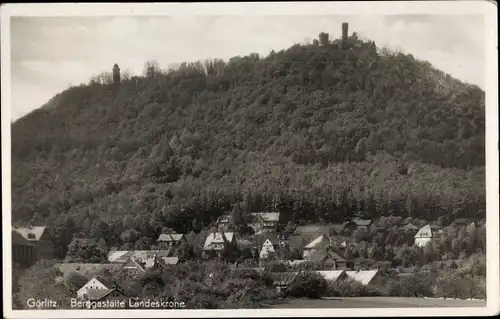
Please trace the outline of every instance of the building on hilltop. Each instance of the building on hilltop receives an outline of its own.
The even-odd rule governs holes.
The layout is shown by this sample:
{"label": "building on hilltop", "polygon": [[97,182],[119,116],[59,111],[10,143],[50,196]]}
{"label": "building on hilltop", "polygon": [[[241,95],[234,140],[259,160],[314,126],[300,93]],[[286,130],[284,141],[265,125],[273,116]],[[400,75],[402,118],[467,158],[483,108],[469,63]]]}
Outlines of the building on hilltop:
{"label": "building on hilltop", "polygon": [[113,84],[115,85],[119,85],[121,82],[120,68],[119,68],[118,64],[114,64],[112,71],[113,73]]}
{"label": "building on hilltop", "polygon": [[329,44],[329,34],[324,32],[321,32],[319,35],[319,45],[321,46],[325,46]]}
{"label": "building on hilltop", "polygon": [[15,236],[16,241],[12,243],[13,255],[16,254],[16,259],[23,261],[23,263],[35,263],[41,259],[50,259],[54,258],[54,246],[48,233],[45,226],[36,226],[20,227],[14,226],[13,231],[20,235],[25,240],[21,240],[19,236],[13,234],[13,238]]}
{"label": "building on hilltop", "polygon": [[343,24],[342,22],[342,46],[341,46],[343,50],[344,50],[348,48],[348,23],[344,22]]}

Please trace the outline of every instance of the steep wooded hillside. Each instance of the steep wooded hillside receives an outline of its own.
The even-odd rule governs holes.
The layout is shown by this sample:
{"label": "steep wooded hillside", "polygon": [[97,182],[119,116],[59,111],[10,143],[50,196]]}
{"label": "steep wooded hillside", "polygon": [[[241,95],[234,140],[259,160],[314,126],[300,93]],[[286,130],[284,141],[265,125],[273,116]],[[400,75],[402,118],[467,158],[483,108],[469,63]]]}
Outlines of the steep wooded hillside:
{"label": "steep wooded hillside", "polygon": [[196,222],[206,224],[238,202],[244,211],[281,210],[284,216],[299,221],[338,221],[355,214],[370,216],[397,215],[428,219],[484,216],[485,203],[484,164],[485,115],[484,92],[477,87],[458,81],[411,56],[377,48],[375,43],[354,40],[350,50],[341,50],[337,40],[327,46],[299,45],[261,57],[256,54],[234,58],[227,62],[219,60],[184,64],[175,70],[151,72],[144,76],[124,80],[119,88],[95,83],[73,87],[61,93],[45,107],[31,113],[12,124],[12,173],[13,219],[38,222],[43,219],[54,220],[60,216],[74,216],[80,226],[88,219],[119,220],[130,214],[138,221],[158,222],[187,231]]}

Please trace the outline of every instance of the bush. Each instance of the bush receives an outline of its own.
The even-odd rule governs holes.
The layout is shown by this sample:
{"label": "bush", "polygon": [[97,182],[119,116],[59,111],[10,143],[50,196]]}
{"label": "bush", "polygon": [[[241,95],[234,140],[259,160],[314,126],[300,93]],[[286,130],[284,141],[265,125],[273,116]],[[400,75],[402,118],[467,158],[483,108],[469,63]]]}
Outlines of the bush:
{"label": "bush", "polygon": [[284,262],[280,261],[271,261],[265,267],[267,271],[272,272],[284,272],[288,270],[290,268],[288,264]]}
{"label": "bush", "polygon": [[427,274],[414,274],[413,273],[403,276],[399,276],[388,281],[385,288],[385,294],[390,296],[409,297],[429,297],[433,296],[432,289],[434,283],[433,282],[432,277]]}
{"label": "bush", "polygon": [[320,298],[326,293],[328,286],[326,279],[321,275],[315,272],[308,271],[299,273],[297,277],[293,283],[292,283],[287,291],[287,295],[300,298],[301,297],[306,297],[316,299]]}
{"label": "bush", "polygon": [[438,297],[468,299],[468,298],[485,299],[486,291],[485,292],[486,284],[484,277],[473,277],[470,275],[461,274],[451,271],[443,274],[443,276],[438,279],[434,291],[436,297]]}
{"label": "bush", "polygon": [[334,282],[330,282],[328,285],[328,293],[327,291],[328,296],[337,297],[349,297],[372,296],[380,296],[382,293],[375,288],[368,286],[362,284],[357,281],[350,279],[344,280],[338,280]]}
{"label": "bush", "polygon": [[69,272],[64,277],[64,281],[65,285],[70,291],[75,292],[77,291],[86,284],[89,280],[84,276],[76,272]]}

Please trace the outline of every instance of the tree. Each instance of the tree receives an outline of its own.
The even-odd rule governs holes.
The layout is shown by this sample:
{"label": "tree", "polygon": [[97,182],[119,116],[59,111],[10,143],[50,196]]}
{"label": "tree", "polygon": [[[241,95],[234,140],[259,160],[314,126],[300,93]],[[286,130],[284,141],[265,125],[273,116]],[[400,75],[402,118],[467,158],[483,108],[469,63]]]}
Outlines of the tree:
{"label": "tree", "polygon": [[29,222],[30,225],[34,226],[38,226],[43,225],[44,221],[43,218],[41,214],[37,212],[35,212]]}
{"label": "tree", "polygon": [[369,252],[368,257],[369,258],[373,260],[380,260],[381,255],[378,246],[374,242],[370,248]]}
{"label": "tree", "polygon": [[135,243],[140,237],[140,233],[134,229],[126,229],[120,236],[120,240],[124,243]]}
{"label": "tree", "polygon": [[149,237],[141,236],[135,243],[135,249],[140,250],[150,250],[151,248],[151,240]]}
{"label": "tree", "polygon": [[108,247],[106,241],[101,237],[98,243],[98,245],[97,245],[100,250],[106,252],[108,251]]}
{"label": "tree", "polygon": [[62,282],[56,281],[57,278],[62,278],[63,274],[54,266],[56,262],[55,260],[41,260],[25,271],[19,279],[18,283],[12,283],[19,285],[19,292],[13,296],[14,301],[23,309],[29,309],[27,301],[31,298],[43,300],[49,296],[51,300],[55,300],[61,307],[68,306],[68,300],[72,295],[64,285]]}
{"label": "tree", "polygon": [[82,226],[82,231],[87,233],[90,232],[90,231],[92,224],[91,220],[87,218],[84,222]]}
{"label": "tree", "polygon": [[97,244],[94,240],[90,239],[82,238],[74,238],[70,244],[68,248],[68,252],[66,258],[71,262],[76,262],[99,263],[107,260],[107,252],[99,249]]}
{"label": "tree", "polygon": [[114,235],[112,230],[109,225],[105,221],[101,220],[96,220],[93,224],[90,230],[90,238],[92,238],[98,240],[101,238],[105,239],[107,243],[110,243],[113,239]]}
{"label": "tree", "polygon": [[144,76],[150,78],[154,78],[161,73],[161,70],[158,62],[154,60],[150,60],[152,61],[147,61],[144,66]]}
{"label": "tree", "polygon": [[233,206],[231,214],[231,221],[233,225],[238,226],[244,224],[243,213],[243,211],[240,206],[239,203],[237,203],[233,205]]}
{"label": "tree", "polygon": [[179,261],[183,262],[192,259],[194,256],[193,247],[189,244],[186,242],[184,242],[177,248],[176,255],[179,259]]}
{"label": "tree", "polygon": [[338,236],[338,234],[335,228],[336,227],[331,227],[329,230],[329,236],[334,237],[334,236]]}
{"label": "tree", "polygon": [[308,271],[300,272],[297,277],[288,289],[287,294],[291,296],[300,298],[305,297],[317,299],[321,298],[327,290],[328,286],[326,279],[323,276],[316,272]]}
{"label": "tree", "polygon": [[52,223],[48,224],[47,230],[54,245],[54,250],[55,256],[60,258],[66,256],[67,248],[71,241],[74,233],[76,233],[78,230],[74,221],[71,217],[61,215]]}
{"label": "tree", "polygon": [[89,281],[86,277],[79,273],[74,271],[72,271],[67,273],[64,277],[64,283],[70,292],[75,293]]}
{"label": "tree", "polygon": [[135,224],[132,216],[128,214],[124,216],[123,221],[123,229],[125,230],[129,230],[135,228]]}
{"label": "tree", "polygon": [[356,240],[356,241],[360,242],[362,241],[366,241],[370,239],[370,235],[369,232],[364,229],[356,229],[353,234],[353,236]]}
{"label": "tree", "polygon": [[428,297],[432,296],[432,288],[433,284],[432,280],[429,275],[418,273],[410,273],[409,275],[403,276],[389,282],[388,289],[389,295],[393,296],[404,297]]}

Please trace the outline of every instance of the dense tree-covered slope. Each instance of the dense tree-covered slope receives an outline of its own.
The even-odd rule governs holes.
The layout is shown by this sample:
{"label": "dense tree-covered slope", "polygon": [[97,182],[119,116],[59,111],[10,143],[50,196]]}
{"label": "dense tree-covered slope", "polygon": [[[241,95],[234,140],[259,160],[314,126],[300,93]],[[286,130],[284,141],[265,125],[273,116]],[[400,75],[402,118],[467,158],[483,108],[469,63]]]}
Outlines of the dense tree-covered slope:
{"label": "dense tree-covered slope", "polygon": [[161,220],[174,227],[184,225],[189,228],[193,218],[207,223],[238,202],[247,211],[278,209],[297,220],[314,221],[321,219],[334,222],[357,213],[374,217],[391,214],[429,219],[463,217],[483,217],[485,208],[484,135],[484,93],[478,87],[462,83],[411,56],[379,49],[373,43],[355,40],[351,50],[340,50],[336,41],[328,46],[297,45],[262,58],[255,54],[230,60],[183,64],[180,68],[125,80],[119,88],[95,83],[73,87],[56,96],[47,107],[35,111],[12,124],[12,188],[14,220],[53,219],[61,215],[72,215],[82,222],[91,216],[106,220],[132,215],[149,220]]}

